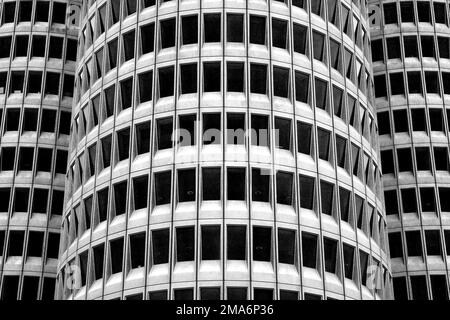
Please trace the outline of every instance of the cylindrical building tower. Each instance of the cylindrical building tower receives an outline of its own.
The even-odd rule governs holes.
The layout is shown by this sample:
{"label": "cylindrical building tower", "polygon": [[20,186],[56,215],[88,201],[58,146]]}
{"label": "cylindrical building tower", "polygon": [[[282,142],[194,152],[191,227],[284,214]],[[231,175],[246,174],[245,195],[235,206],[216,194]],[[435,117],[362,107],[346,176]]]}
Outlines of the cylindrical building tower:
{"label": "cylindrical building tower", "polygon": [[369,1],[373,8],[372,46],[374,66],[374,77],[384,179],[384,187],[392,264],[394,294],[396,299],[448,299],[448,255],[450,251],[450,171],[449,163],[450,77],[450,37],[448,1]]}
{"label": "cylindrical building tower", "polygon": [[58,299],[377,299],[390,297],[391,277],[385,229],[386,224],[382,194],[376,119],[372,103],[372,78],[367,8],[364,1],[338,0],[291,1],[239,0],[139,1],[100,0],[83,2],[71,144],[67,193],[70,197],[65,210],[58,280]]}
{"label": "cylindrical building tower", "polygon": [[14,1],[2,0],[0,4],[0,187],[0,300],[35,299],[54,299],[55,286],[64,198],[64,189],[70,134],[71,113],[77,45],[76,7],[77,1]]}

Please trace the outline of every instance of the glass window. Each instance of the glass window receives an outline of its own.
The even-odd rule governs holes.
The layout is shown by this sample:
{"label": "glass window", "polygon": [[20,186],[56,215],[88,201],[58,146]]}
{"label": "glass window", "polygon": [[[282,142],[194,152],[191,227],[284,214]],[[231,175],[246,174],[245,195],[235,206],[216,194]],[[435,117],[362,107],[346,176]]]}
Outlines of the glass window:
{"label": "glass window", "polygon": [[179,202],[190,202],[195,201],[196,197],[196,169],[189,169],[185,170],[178,170],[178,198]]}
{"label": "glass window", "polygon": [[304,232],[302,234],[302,254],[303,266],[305,267],[314,268],[314,270],[317,266],[317,251],[318,245],[317,241],[318,239],[317,235],[312,234]]}
{"label": "glass window", "polygon": [[170,233],[169,229],[164,229],[162,230],[152,231],[152,248],[153,260],[153,264],[157,265],[161,264],[165,264],[169,262],[169,251]]}
{"label": "glass window", "polygon": [[264,170],[255,168],[252,171],[252,201],[263,202],[270,202],[270,175],[266,174]]}
{"label": "glass window", "polygon": [[271,262],[272,238],[272,232],[271,228],[259,227],[253,227],[253,260],[256,261]]}
{"label": "glass window", "polygon": [[227,175],[227,188],[228,200],[245,201],[246,195],[246,172],[245,168],[228,168]]}
{"label": "glass window", "polygon": [[203,201],[213,201],[221,199],[221,168],[202,168],[202,180],[203,184],[202,189],[202,197]]}
{"label": "glass window", "polygon": [[176,228],[176,234],[177,248],[176,246],[177,262],[194,261],[195,247],[195,240],[194,227],[184,227],[182,228]]}
{"label": "glass window", "polygon": [[266,41],[266,18],[262,16],[255,16],[251,15],[250,18],[250,43],[256,44],[265,45]]}
{"label": "glass window", "polygon": [[227,260],[246,260],[246,245],[247,241],[246,230],[246,226],[227,226]]}
{"label": "glass window", "polygon": [[295,261],[296,233],[294,230],[278,229],[278,258],[280,263],[295,265]]}
{"label": "glass window", "polygon": [[202,260],[220,260],[221,256],[221,236],[220,238],[221,233],[220,226],[202,226],[201,230],[202,248],[201,254]]}

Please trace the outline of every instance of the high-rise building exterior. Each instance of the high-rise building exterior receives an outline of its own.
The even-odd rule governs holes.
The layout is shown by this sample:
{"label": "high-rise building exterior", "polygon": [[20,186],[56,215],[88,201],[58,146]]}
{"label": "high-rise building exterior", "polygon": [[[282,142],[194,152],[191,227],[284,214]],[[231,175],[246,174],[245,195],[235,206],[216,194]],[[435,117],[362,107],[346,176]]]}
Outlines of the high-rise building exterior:
{"label": "high-rise building exterior", "polygon": [[376,101],[384,178],[384,188],[392,265],[394,294],[396,299],[449,299],[448,276],[450,245],[450,171],[449,163],[450,85],[450,50],[449,1],[368,1],[373,6],[372,47]]}
{"label": "high-rise building exterior", "polygon": [[71,5],[78,1],[9,1],[5,0],[0,2],[1,23],[0,28],[0,300],[31,299],[54,299],[60,232],[64,200],[64,190],[70,134],[71,113],[78,31],[75,24],[70,23]]}
{"label": "high-rise building exterior", "polygon": [[389,299],[391,295],[391,274],[387,246],[386,221],[381,185],[381,172],[373,98],[367,3],[363,1],[180,0],[174,1],[99,0],[83,2],[81,17],[67,189],[57,286],[57,299]]}

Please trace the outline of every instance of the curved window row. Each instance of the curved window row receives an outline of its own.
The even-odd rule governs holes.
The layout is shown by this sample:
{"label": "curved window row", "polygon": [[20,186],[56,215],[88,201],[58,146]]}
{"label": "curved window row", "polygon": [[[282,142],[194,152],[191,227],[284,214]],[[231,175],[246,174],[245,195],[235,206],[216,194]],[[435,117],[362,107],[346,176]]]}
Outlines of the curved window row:
{"label": "curved window row", "polygon": [[[22,187],[10,188],[1,186],[0,189],[0,213],[8,213],[10,209],[12,214],[17,213],[26,213],[29,211],[32,213],[41,214],[45,214],[48,212],[52,215],[61,216],[62,214],[64,203],[64,192],[60,190],[54,189],[51,193],[48,189],[35,187],[31,189]],[[30,201],[31,190],[32,192],[32,199],[30,203]],[[50,194],[51,194],[51,199],[49,199]]]}
{"label": "curved window row", "polygon": [[[85,93],[93,83],[111,70],[124,63],[139,56],[154,52],[155,48],[161,50],[174,47],[177,42],[177,24],[179,29],[180,46],[197,44],[201,38],[204,43],[220,42],[222,37],[221,26],[221,13],[206,13],[202,19],[196,15],[181,16],[178,24],[176,18],[167,18],[160,21],[158,26],[153,22],[141,26],[135,30],[129,30],[120,36],[108,41],[103,47],[96,46],[92,57],[87,57],[86,67],[80,71],[77,81],[81,90],[77,97]],[[328,59],[331,66],[345,76],[364,92],[372,95],[369,73],[365,68],[366,63],[354,53],[354,49],[344,46],[343,41],[339,39],[327,38],[325,34],[317,30],[312,30],[312,43],[309,45],[310,38],[308,26],[297,23],[292,23],[292,31],[289,22],[274,17],[268,27],[266,16],[249,15],[249,34],[244,37],[244,15],[229,13],[227,17],[227,39],[229,43],[242,42],[248,38],[250,44],[266,45],[268,39],[266,30],[269,26],[272,30],[272,47],[290,50],[291,42],[289,38],[292,33],[292,47],[294,52],[311,57],[328,65]],[[82,32],[81,47],[87,49],[92,43],[92,27],[98,25],[91,21]],[[346,19],[357,24],[354,28],[355,32],[360,31],[358,19],[354,16],[352,20],[347,8]],[[363,36],[356,36],[367,45],[368,38],[365,31]],[[204,29],[202,35],[195,36],[199,31],[199,19]],[[344,25],[350,29],[350,22]],[[100,21],[107,19],[99,17]],[[363,51],[369,53],[368,48]],[[159,34],[154,34],[157,29]],[[136,41],[138,45],[136,50]]]}
{"label": "curved window row", "polygon": [[439,24],[448,25],[448,14],[447,7],[445,2],[431,1],[401,1],[399,2],[391,2],[383,4],[383,13],[385,25],[404,23],[412,23],[416,24],[420,23]]}
{"label": "curved window row", "polygon": [[39,23],[47,22],[54,24],[66,24],[66,18],[67,4],[63,2],[53,1],[33,1],[30,0],[26,1],[3,1],[1,20],[2,24],[14,23],[18,24],[26,22]]}
{"label": "curved window row", "polygon": [[59,135],[69,135],[70,131],[71,113],[67,111],[60,111],[59,118],[59,124],[57,123],[58,113],[56,110],[44,108],[41,109],[37,108],[19,108],[9,107],[4,109],[0,109],[0,125],[1,123],[2,116],[5,112],[5,117],[3,129],[3,133],[14,132],[20,132],[24,134],[28,132],[37,132],[41,134],[52,133],[59,133]]}
{"label": "curved window row", "polygon": [[[393,284],[396,300],[408,300],[408,285],[410,289],[410,299],[417,300],[449,300],[447,278],[445,274],[433,274],[431,275],[414,275],[407,277],[403,276],[395,277],[393,280]],[[431,297],[429,294],[429,285],[431,288]]]}
{"label": "curved window row", "polygon": [[[367,32],[360,22],[360,18],[356,15],[351,13],[350,7],[339,0],[331,0],[326,4],[324,0],[313,0],[311,4],[311,13],[324,19],[326,14],[330,23],[340,29],[362,49],[364,45],[367,49]],[[82,31],[82,47],[87,48],[101,35],[122,19],[136,13],[138,1],[134,0],[125,2],[114,0],[109,0],[96,9],[96,13],[89,18],[89,22]],[[204,42],[221,42],[221,13],[208,13],[203,16],[202,24],[204,28]],[[226,18],[227,42],[243,42],[245,29],[243,15],[231,13]],[[254,44],[267,45],[267,34],[264,30],[267,26],[265,16],[250,16],[249,27],[249,42]],[[184,44],[197,43],[195,35],[198,31],[197,16],[193,15],[184,17],[181,25]],[[273,46],[288,49],[286,21],[274,19],[272,23],[273,33]],[[161,33],[164,37],[161,41],[161,49],[175,45],[176,24],[174,20],[167,19],[161,22]],[[308,10],[309,4],[307,0],[295,1],[291,2],[293,7]],[[156,1],[142,1],[140,3],[141,10],[154,6]],[[353,5],[361,5],[361,12],[365,13],[364,1],[353,1]],[[273,3],[286,2],[287,1],[272,1]],[[160,6],[165,2],[171,1],[161,1]]]}
{"label": "curved window row", "polygon": [[[98,191],[95,196],[86,197],[82,203],[74,206],[74,210],[65,219],[64,227],[68,232],[68,247],[75,239],[80,237],[91,228],[95,228],[104,221],[111,221],[122,215],[150,207],[170,205],[171,201],[171,193],[174,187],[175,203],[180,204],[197,201],[197,195],[203,203],[218,203],[224,196],[229,202],[244,201],[248,198],[253,202],[272,203],[296,208],[295,200],[298,196],[301,210],[318,211],[335,219],[347,223],[353,228],[357,228],[384,246],[383,231],[385,227],[385,222],[380,213],[362,197],[342,186],[338,188],[335,184],[325,180],[317,182],[315,177],[300,175],[298,180],[300,191],[296,191],[294,174],[286,171],[278,171],[275,177],[268,175],[265,171],[258,168],[252,168],[250,177],[247,177],[246,168],[238,167],[230,167],[226,168],[225,187],[222,183],[222,171],[220,167],[202,167],[201,172],[200,186],[196,186],[196,168],[180,169],[176,171],[175,186],[171,183],[172,171],[154,172],[150,186],[148,175],[135,177],[129,182],[125,180],[114,183],[111,188],[107,187]],[[271,179],[275,179],[276,193],[273,200]],[[247,179],[249,179],[250,191],[247,190]]]}
{"label": "curved window row", "polygon": [[[56,278],[44,277],[40,278],[35,276],[24,276],[20,283],[21,277],[12,275],[4,275],[2,281],[3,284],[0,300],[5,301],[15,301],[19,300],[30,301],[42,300],[49,301],[53,301],[54,297]],[[39,290],[42,285],[42,291]]]}
{"label": "curved window row", "polygon": [[[16,170],[17,173],[28,171],[32,172],[34,168],[36,173],[41,172],[45,172],[66,175],[68,151],[62,150],[57,149],[54,153],[54,149],[47,147],[18,147],[20,148],[12,147],[2,147],[0,154],[0,172],[12,171]],[[53,169],[52,162],[55,157],[55,166]],[[53,156],[55,152],[56,157]]]}
{"label": "curved window row", "polygon": [[[156,125],[152,126],[151,121],[140,122],[134,126],[134,130],[129,127],[122,128],[113,134],[106,135],[99,141],[86,146],[86,151],[78,155],[78,160],[71,164],[70,178],[74,180],[74,190],[83,184],[94,175],[111,166],[115,167],[122,161],[130,159],[135,160],[138,156],[146,154],[153,150],[154,154],[167,149],[194,146],[198,144],[205,147],[224,143],[228,146],[240,146],[245,147],[249,138],[251,146],[269,148],[267,149],[290,151],[292,156],[295,151],[316,159],[316,151],[319,160],[328,162],[332,166],[337,166],[356,176],[374,189],[380,175],[380,170],[376,162],[371,160],[372,156],[363,150],[357,142],[350,142],[346,136],[332,132],[325,127],[315,126],[307,122],[297,121],[295,129],[291,119],[280,117],[273,118],[274,126],[270,125],[270,116],[262,114],[252,114],[250,121],[251,127],[247,128],[246,114],[242,113],[227,113],[226,118],[222,119],[221,113],[203,113],[201,119],[197,119],[197,114],[187,114],[179,115],[175,125],[174,117],[163,117],[155,119]],[[196,138],[198,126],[201,130],[201,138]],[[226,130],[222,129],[223,120],[225,120]],[[78,133],[85,129],[78,127]],[[298,134],[294,138],[294,129]],[[272,139],[276,145],[272,146]]]}
{"label": "curved window row", "polygon": [[[319,235],[313,233],[303,232],[301,236],[303,248],[299,249],[297,230],[279,228],[273,235],[273,228],[253,225],[251,235],[247,239],[247,233],[250,229],[245,225],[226,225],[226,244],[224,248],[225,252],[221,252],[221,235],[222,229],[220,225],[204,225],[199,227],[199,241],[195,240],[195,227],[187,225],[173,229],[174,245],[174,263],[183,263],[195,261],[196,250],[200,251],[199,259],[203,262],[225,259],[231,261],[247,261],[249,249],[253,253],[250,259],[253,263],[264,262],[272,262],[276,259],[280,264],[299,265],[298,256],[300,252],[303,267],[319,270],[321,266],[320,262],[320,245],[325,253],[323,262],[325,272],[337,275],[339,278],[344,277],[362,285],[367,285],[368,276],[369,258],[372,265],[379,266],[380,262],[372,258],[365,251],[356,249],[353,245],[345,243],[341,245],[338,240],[325,237],[321,241]],[[173,259],[169,256],[170,248],[170,229],[160,229],[151,231],[150,239],[146,240],[146,233],[129,234],[127,242],[124,238],[116,238],[109,241],[106,247],[104,243],[95,246],[90,250],[78,254],[77,258],[70,261],[69,265],[79,267],[82,287],[91,285],[104,277],[108,278],[115,274],[134,269],[144,268],[146,264],[145,259],[146,242],[149,241],[150,258],[149,265],[154,266],[168,263]],[[386,270],[382,270],[384,279]],[[130,254],[124,255],[126,249]],[[105,249],[107,254],[105,259]]]}
{"label": "curved window row", "polygon": [[[315,77],[313,82],[309,74],[295,70],[293,75],[290,69],[274,66],[270,76],[268,65],[263,64],[251,63],[246,73],[246,63],[236,62],[227,62],[225,67],[221,62],[208,62],[203,64],[202,74],[198,74],[198,65],[194,63],[180,65],[178,71],[172,66],[159,68],[155,76],[152,70],[137,74],[136,80],[132,77],[121,80],[117,86],[113,85],[104,89],[102,93],[94,96],[89,103],[83,105],[79,116],[75,116],[75,125],[72,139],[80,140],[94,128],[109,118],[119,114],[137,104],[144,104],[154,99],[151,88],[155,77],[155,95],[161,98],[175,95],[175,88],[179,86],[181,95],[197,93],[200,87],[204,93],[219,92],[223,89],[230,93],[236,93],[248,91],[254,94],[267,94],[271,86],[274,96],[308,104],[314,104],[316,108],[336,117],[355,128],[358,132],[362,133],[367,140],[374,141],[377,128],[371,112],[358,102],[358,99],[351,94],[347,93],[337,84],[331,84],[321,77]],[[248,78],[250,88],[246,89],[246,78]],[[227,73],[223,81],[222,73]],[[178,80],[174,75],[178,73]],[[313,89],[316,94],[312,96]]]}
{"label": "curved window row", "polygon": [[0,94],[8,93],[8,95],[15,94],[40,94],[58,96],[62,94],[63,97],[73,97],[74,76],[69,74],[63,74],[63,80],[62,87],[60,87],[61,77],[60,73],[48,71],[44,73],[41,71],[29,71],[27,72],[18,70],[14,70],[8,73],[6,72],[0,72]]}
{"label": "curved window row", "polygon": [[379,98],[395,96],[403,96],[407,94],[414,94],[425,95],[429,94],[442,95],[446,95],[450,94],[450,73],[448,72],[426,71],[422,72],[419,70],[415,71],[414,70],[406,72],[391,72],[388,77],[384,74],[374,76],[375,90],[375,96]]}
{"label": "curved window row", "polygon": [[[341,40],[331,38],[327,41],[325,34],[313,30],[312,45],[309,45],[309,38],[308,27],[295,23],[293,25],[293,44],[294,52],[309,56],[328,65],[328,60],[332,68],[336,70],[355,84],[365,93],[370,87],[368,72],[365,68],[363,61],[354,54],[353,48],[348,48],[341,44]],[[91,85],[104,74],[108,73],[120,63],[124,63],[135,58],[135,31],[128,31],[122,37],[111,40],[103,47],[97,48],[93,55],[86,64],[88,68],[83,69],[79,75],[79,83],[81,83],[81,94],[85,93]],[[139,56],[154,52],[154,31],[155,29],[154,22],[140,27],[140,38],[138,49]],[[160,30],[161,34],[165,34],[163,26],[168,21],[162,21]],[[290,42],[286,38],[283,42],[287,48]],[[190,43],[193,34],[189,33],[189,40],[184,40]],[[175,27],[175,17],[171,23]],[[330,57],[328,58],[328,44],[329,42],[329,47]],[[171,34],[175,35],[175,30],[172,30]],[[175,38],[170,42],[175,44]],[[162,40],[162,46],[167,44]],[[308,53],[312,47],[312,54]],[[266,92],[253,92],[260,93],[266,94]],[[244,92],[241,88],[238,92]],[[120,46],[124,49],[119,50]],[[288,29],[286,25],[284,29]]]}
{"label": "curved window row", "polygon": [[[439,132],[446,133],[445,119],[449,125],[450,123],[450,109],[445,109],[445,111],[439,108],[429,108],[428,110],[418,107],[414,107],[409,110],[403,109],[394,110],[390,113],[389,111],[380,111],[377,115],[380,135],[392,135],[400,133],[406,133],[412,136],[416,132],[424,132],[429,135],[433,133],[435,134]],[[409,115],[412,121],[405,121],[405,119],[409,119]]]}
{"label": "curved window row", "polygon": [[[415,35],[406,35],[402,37],[394,36],[383,39],[377,39],[372,41],[372,58],[373,62],[385,62],[392,59],[400,59],[404,61],[411,58],[416,58],[420,59],[424,58],[443,59],[450,59],[450,38],[445,36],[429,34],[429,36],[425,33],[419,37]],[[385,40],[385,46],[383,46]]]}
{"label": "curved window row", "polygon": [[[421,147],[415,147],[414,149],[397,146],[396,150],[385,150],[381,151],[381,161],[384,175],[393,174],[397,176],[405,172],[409,172],[414,174],[414,172],[427,171],[432,172],[433,170],[437,172],[442,171],[450,172],[450,167],[449,156],[447,147],[437,147],[431,148],[427,146]],[[394,164],[394,152],[396,155],[397,165]]]}
{"label": "curved window row", "polygon": [[[399,197],[396,190],[389,190],[385,191],[385,196],[386,202],[391,204],[387,208],[387,215],[399,215],[400,212],[406,213],[418,213],[420,208],[420,212],[431,212],[436,213],[438,209],[437,205],[439,202],[441,212],[450,212],[450,205],[448,198],[450,195],[450,188],[444,187],[439,187],[437,193],[434,187],[420,187],[418,193],[415,188],[402,188],[399,193],[401,196],[401,208],[399,205]],[[416,199],[416,201],[412,201],[412,199]]]}
{"label": "curved window row", "polygon": [[444,237],[441,236],[441,230],[427,229],[423,231],[417,230],[410,230],[406,231],[404,236],[406,241],[402,241],[402,232],[395,232],[389,233],[389,238],[391,258],[403,258],[404,254],[403,243],[405,246],[406,257],[419,257],[423,258],[426,256],[439,256],[450,255],[450,230],[444,230]]}
{"label": "curved window row", "polygon": [[[25,231],[9,231],[7,239],[5,236],[6,231],[0,231],[0,252],[4,253],[6,257],[18,257],[37,258],[46,257],[46,259],[57,259],[59,250],[59,241],[60,235],[57,233],[49,233],[48,239],[44,239],[45,235],[45,232],[39,231],[29,231],[27,237],[28,241],[25,242]],[[9,246],[4,247],[7,242]],[[38,192],[35,189],[35,194]]]}
{"label": "curved window row", "polygon": [[75,63],[76,59],[77,41],[73,39],[67,39],[66,44],[64,37],[55,35],[48,36],[45,34],[35,34],[31,36],[28,34],[18,34],[14,37],[10,36],[0,36],[0,45],[2,49],[0,52],[0,59],[5,58],[15,59],[16,58],[26,58],[30,59],[37,58],[44,58],[47,56],[48,59],[63,59],[63,54],[65,54],[64,58],[65,62],[71,61]]}

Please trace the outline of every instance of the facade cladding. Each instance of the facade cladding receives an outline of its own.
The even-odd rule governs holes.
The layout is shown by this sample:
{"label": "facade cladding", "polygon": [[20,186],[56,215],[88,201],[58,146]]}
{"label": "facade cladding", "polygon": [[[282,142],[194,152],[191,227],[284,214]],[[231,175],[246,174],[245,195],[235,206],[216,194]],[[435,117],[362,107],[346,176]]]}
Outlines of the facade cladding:
{"label": "facade cladding", "polygon": [[0,29],[0,294],[0,300],[32,299],[54,299],[64,198],[64,188],[70,136],[71,111],[76,60],[77,28],[66,26],[66,13],[68,9],[68,1],[0,1],[1,24]]}
{"label": "facade cladding", "polygon": [[[83,1],[79,50],[67,188],[68,204],[64,214],[56,298],[64,299],[389,299],[392,288],[384,206],[381,187],[381,173],[374,108],[367,8],[365,1],[309,1],[217,0],[143,1]],[[183,139],[171,135],[177,130],[184,132]],[[253,131],[258,134],[243,136],[238,133]],[[220,133],[209,137],[208,132]]]}
{"label": "facade cladding", "polygon": [[374,77],[381,149],[390,249],[392,263],[394,295],[396,299],[448,299],[448,255],[450,251],[450,187],[449,149],[450,99],[450,55],[449,2],[436,1],[372,1],[380,10],[380,24],[375,23],[372,29],[372,46],[374,66]]}

